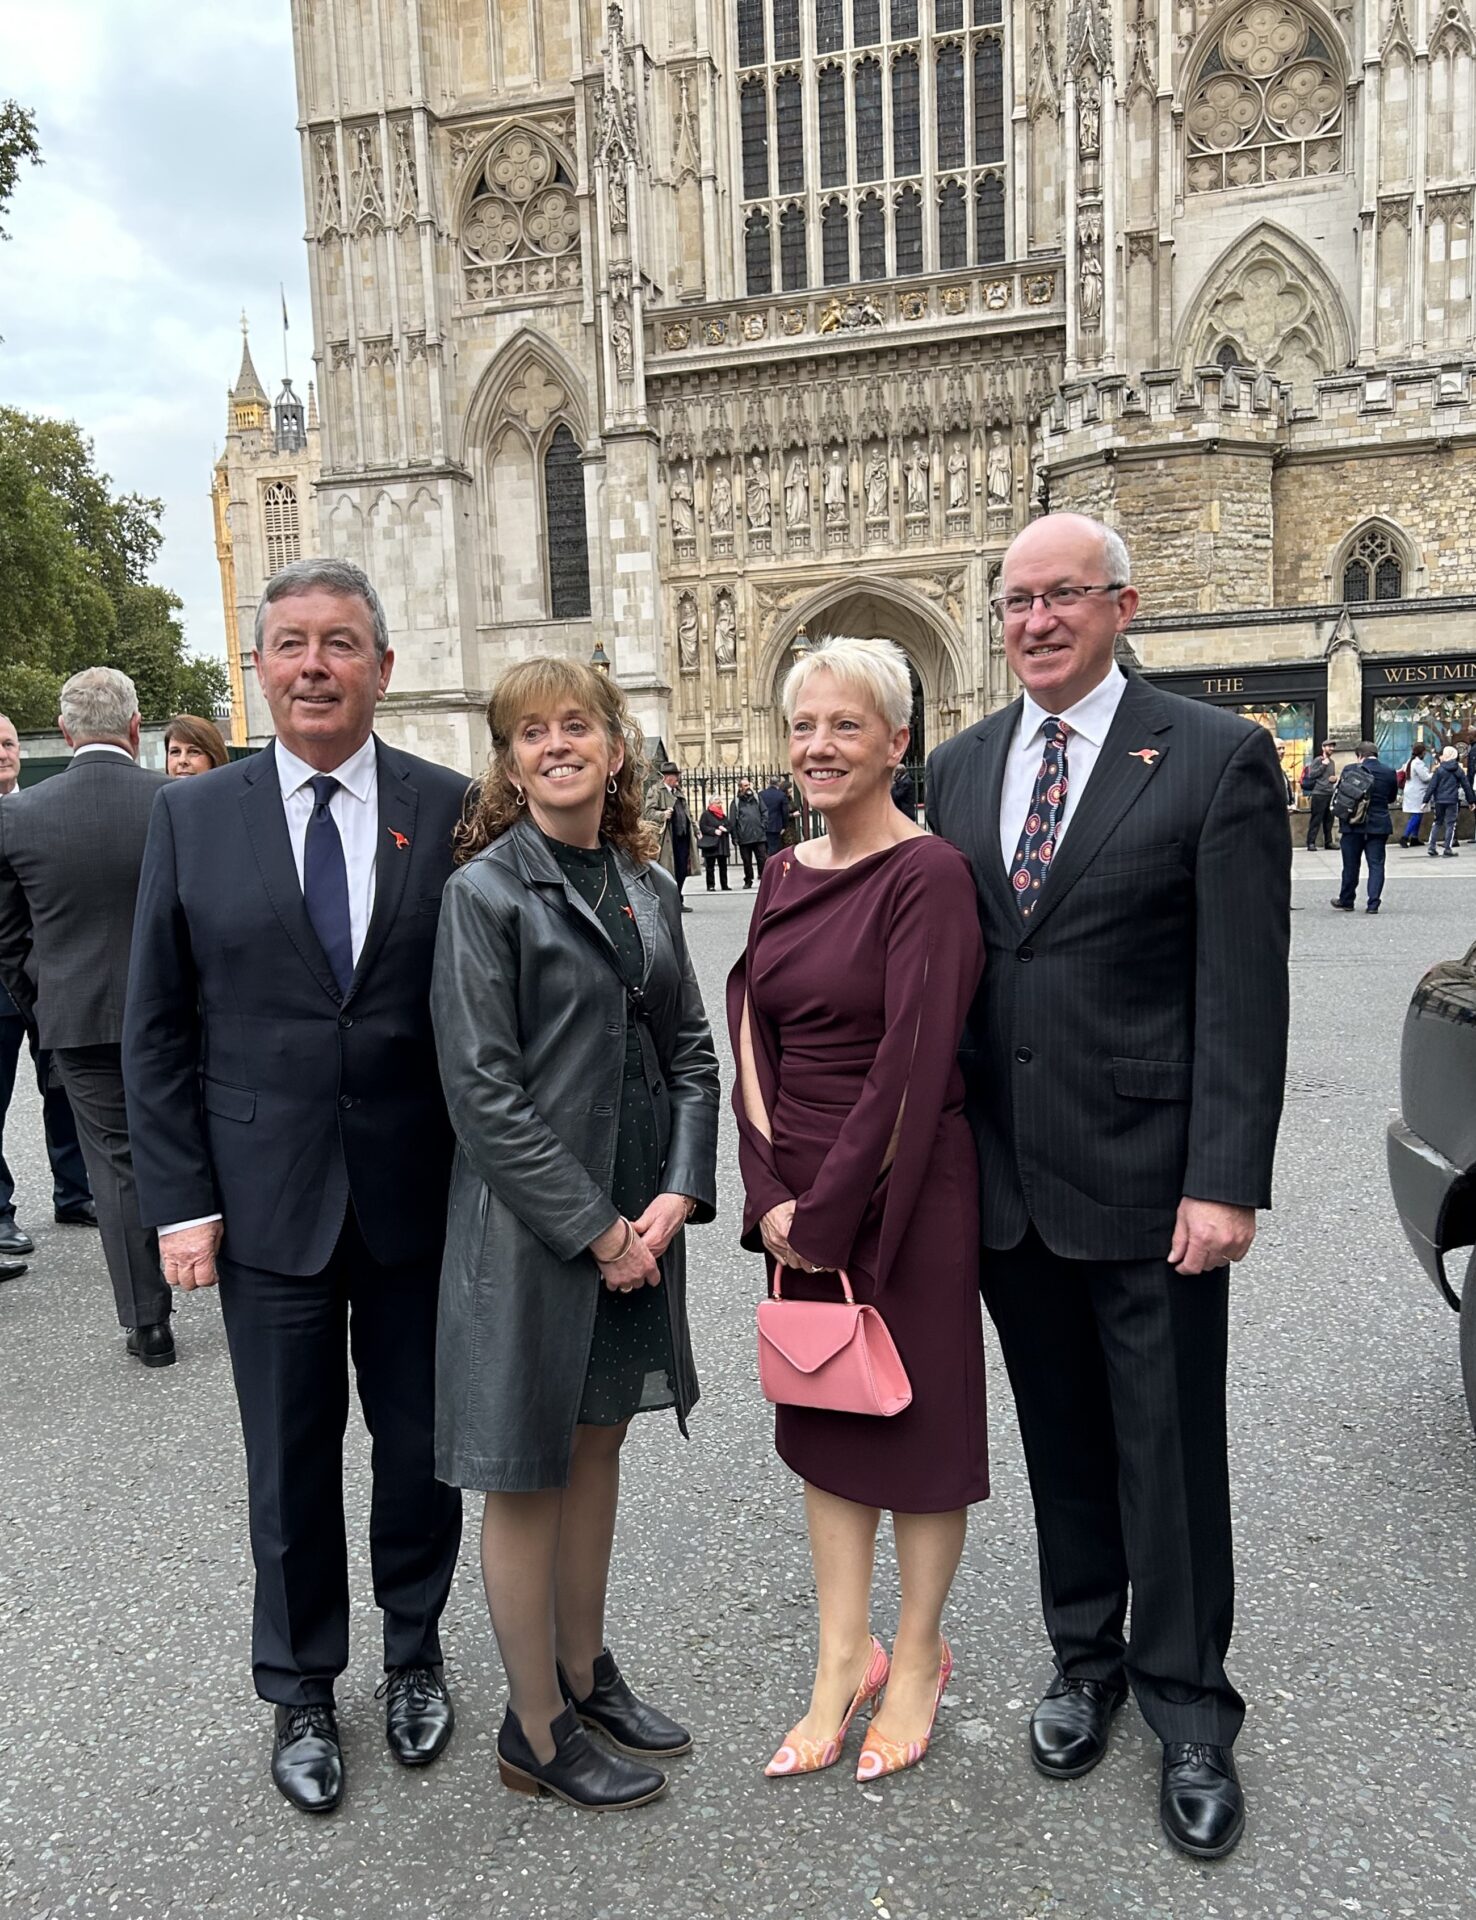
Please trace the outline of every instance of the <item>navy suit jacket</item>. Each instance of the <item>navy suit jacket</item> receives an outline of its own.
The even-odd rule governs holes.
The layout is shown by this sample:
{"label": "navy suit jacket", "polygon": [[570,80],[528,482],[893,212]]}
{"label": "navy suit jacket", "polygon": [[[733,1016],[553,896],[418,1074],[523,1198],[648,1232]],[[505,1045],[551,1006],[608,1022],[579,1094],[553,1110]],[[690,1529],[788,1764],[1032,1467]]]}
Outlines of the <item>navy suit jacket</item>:
{"label": "navy suit jacket", "polygon": [[1389,836],[1392,832],[1391,805],[1396,801],[1399,789],[1397,771],[1374,757],[1362,760],[1358,764],[1368,771],[1372,778],[1367,813],[1358,830],[1370,836]]}
{"label": "navy suit jacket", "polygon": [[341,994],[309,920],[294,862],[272,748],[207,775],[169,783],[155,802],[140,884],[124,1032],[124,1071],[140,1211],[145,1225],[157,1226],[217,1212],[224,1216],[224,1254],[245,1264],[291,1275],[317,1274],[332,1256],[350,1201],[371,1254],[386,1266],[440,1258],[452,1148],[429,1013],[429,987],[442,890],[452,868],[452,839],[468,784],[464,777],[377,742],[379,832],[374,908],[348,993]]}
{"label": "navy suit jacket", "polygon": [[1269,733],[1238,716],[1167,693],[1132,675],[1030,920],[1022,919],[1001,858],[1000,803],[1005,758],[1022,709],[1019,699],[934,751],[927,766],[928,821],[972,861],[987,959],[961,1047],[968,1109],[980,1156],[983,1244],[1013,1248],[1032,1222],[1053,1252],[1073,1260],[1132,1261],[1166,1257],[1181,1197],[1254,1207],[1268,1206],[1286,1060],[1291,849],[1281,768]]}

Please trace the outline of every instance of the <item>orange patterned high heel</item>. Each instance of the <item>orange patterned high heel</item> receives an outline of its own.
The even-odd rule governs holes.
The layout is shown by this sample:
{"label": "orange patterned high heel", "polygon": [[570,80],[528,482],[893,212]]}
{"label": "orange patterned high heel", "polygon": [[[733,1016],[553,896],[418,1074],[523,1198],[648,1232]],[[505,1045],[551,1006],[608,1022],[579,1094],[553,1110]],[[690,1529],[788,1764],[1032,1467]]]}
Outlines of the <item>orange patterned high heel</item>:
{"label": "orange patterned high heel", "polygon": [[885,1687],[890,1669],[889,1655],[878,1639],[872,1635],[870,1659],[864,1676],[853,1697],[836,1734],[826,1741],[797,1737],[793,1730],[765,1767],[768,1777],[784,1777],[818,1772],[834,1765],[840,1756],[847,1733],[855,1716],[863,1706],[875,1701]]}
{"label": "orange patterned high heel", "polygon": [[928,1752],[941,1700],[953,1672],[953,1657],[948,1642],[943,1638],[936,1694],[927,1732],[921,1741],[898,1743],[878,1734],[873,1724],[868,1730],[857,1767],[856,1780],[865,1783],[915,1766]]}

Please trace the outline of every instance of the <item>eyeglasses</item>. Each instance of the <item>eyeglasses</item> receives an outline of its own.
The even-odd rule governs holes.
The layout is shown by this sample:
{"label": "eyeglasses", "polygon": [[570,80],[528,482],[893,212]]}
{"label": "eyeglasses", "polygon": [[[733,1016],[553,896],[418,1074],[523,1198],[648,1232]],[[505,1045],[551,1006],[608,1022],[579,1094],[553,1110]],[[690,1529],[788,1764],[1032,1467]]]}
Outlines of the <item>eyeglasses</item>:
{"label": "eyeglasses", "polygon": [[1027,618],[1038,600],[1044,609],[1060,611],[1077,607],[1088,595],[1113,593],[1122,589],[1128,583],[1114,582],[1094,585],[1064,584],[1045,592],[1031,594],[1022,591],[1002,593],[992,597],[990,604],[1006,619],[1017,620]]}

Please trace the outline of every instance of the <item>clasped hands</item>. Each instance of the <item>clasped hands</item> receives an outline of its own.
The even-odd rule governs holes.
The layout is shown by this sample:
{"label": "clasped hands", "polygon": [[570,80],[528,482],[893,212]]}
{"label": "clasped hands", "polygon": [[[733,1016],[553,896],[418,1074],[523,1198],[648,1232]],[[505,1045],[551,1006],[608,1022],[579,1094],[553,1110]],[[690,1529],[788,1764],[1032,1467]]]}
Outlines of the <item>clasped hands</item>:
{"label": "clasped hands", "polygon": [[600,1269],[606,1287],[611,1291],[630,1292],[642,1286],[657,1286],[662,1282],[658,1261],[694,1209],[695,1203],[683,1194],[660,1193],[637,1219],[628,1221],[622,1216],[590,1244],[590,1251]]}
{"label": "clasped hands", "polygon": [[760,1220],[760,1233],[766,1250],[778,1264],[791,1270],[812,1273],[822,1270],[800,1256],[792,1247],[788,1237],[798,1202],[787,1200],[770,1209]]}

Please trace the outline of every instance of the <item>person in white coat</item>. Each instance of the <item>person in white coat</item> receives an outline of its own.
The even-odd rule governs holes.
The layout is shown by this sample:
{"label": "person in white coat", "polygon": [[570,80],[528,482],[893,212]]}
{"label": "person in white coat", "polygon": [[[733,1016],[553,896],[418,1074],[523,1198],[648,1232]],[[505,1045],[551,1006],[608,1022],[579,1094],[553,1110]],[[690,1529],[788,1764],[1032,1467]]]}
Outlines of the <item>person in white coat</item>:
{"label": "person in white coat", "polygon": [[1419,848],[1421,827],[1426,808],[1427,794],[1432,775],[1425,759],[1425,746],[1417,741],[1405,766],[1401,799],[1406,825],[1399,844],[1403,847]]}

